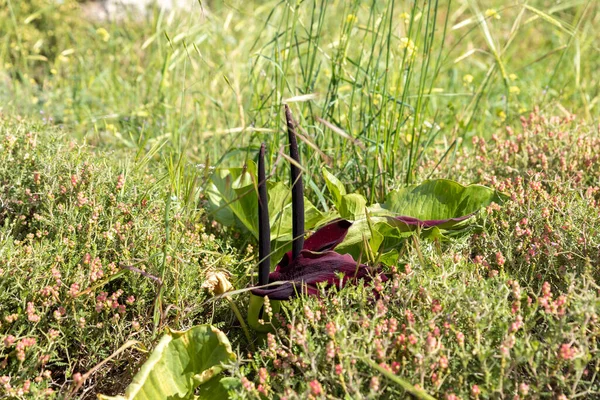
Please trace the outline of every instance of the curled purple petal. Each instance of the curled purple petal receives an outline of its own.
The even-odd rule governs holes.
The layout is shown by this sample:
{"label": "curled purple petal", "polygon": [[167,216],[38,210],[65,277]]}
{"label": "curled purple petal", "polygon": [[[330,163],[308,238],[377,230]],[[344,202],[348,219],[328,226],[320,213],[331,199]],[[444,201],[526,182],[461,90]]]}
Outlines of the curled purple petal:
{"label": "curled purple petal", "polygon": [[293,297],[297,292],[300,293],[302,288],[296,289],[295,283],[291,282],[286,282],[280,285],[263,288],[257,288],[252,290],[252,294],[262,297],[266,296],[273,300],[285,300]]}
{"label": "curled purple petal", "polygon": [[275,300],[284,300],[292,298],[301,293],[312,295],[318,294],[317,284],[325,282],[327,287],[343,286],[349,281],[359,279],[371,279],[371,272],[368,266],[356,262],[351,255],[341,255],[333,251],[327,251],[319,253],[303,250],[298,257],[286,266],[281,266],[269,276],[269,282],[286,282],[277,286],[253,289],[253,294],[260,296],[266,296]]}
{"label": "curled purple petal", "polygon": [[[321,252],[334,249],[339,244],[343,241],[347,234],[352,222],[343,219],[339,219],[328,224],[318,229],[315,233],[305,240],[303,250],[307,250],[315,252]],[[291,251],[285,254],[279,263],[276,270],[278,271],[282,268],[287,267],[293,257]]]}
{"label": "curled purple petal", "polygon": [[317,252],[322,252],[328,250],[332,250],[343,241],[347,234],[352,222],[342,219],[340,219],[326,225],[316,231],[315,233],[305,240],[304,249]]}

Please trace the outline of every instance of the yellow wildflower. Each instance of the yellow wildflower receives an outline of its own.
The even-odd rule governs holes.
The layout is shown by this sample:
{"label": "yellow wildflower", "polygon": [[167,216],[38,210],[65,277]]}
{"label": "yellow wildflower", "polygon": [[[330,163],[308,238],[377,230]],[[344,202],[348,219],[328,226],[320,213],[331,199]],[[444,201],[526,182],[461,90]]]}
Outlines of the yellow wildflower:
{"label": "yellow wildflower", "polygon": [[379,105],[381,103],[382,99],[382,95],[378,93],[375,93],[372,98],[372,101],[374,105]]}
{"label": "yellow wildflower", "polygon": [[101,38],[104,42],[108,42],[109,38],[110,40],[110,35],[108,31],[104,28],[99,28],[96,30],[96,34],[101,37]]}
{"label": "yellow wildflower", "polygon": [[469,85],[473,82],[474,78],[471,74],[467,74],[463,76],[463,82],[465,85]]}
{"label": "yellow wildflower", "polygon": [[399,16],[403,20],[405,24],[409,24],[410,20],[410,14],[406,12],[402,12]]}
{"label": "yellow wildflower", "polygon": [[517,86],[512,86],[509,88],[509,92],[512,94],[519,94],[520,92],[520,88]]}
{"label": "yellow wildflower", "polygon": [[417,48],[414,43],[411,39],[407,37],[404,37],[400,39],[401,44],[401,48],[406,49],[406,53],[408,57],[411,57],[415,55]]}
{"label": "yellow wildflower", "polygon": [[487,9],[485,12],[485,16],[489,18],[498,19],[500,19],[500,15],[498,13],[496,9]]}

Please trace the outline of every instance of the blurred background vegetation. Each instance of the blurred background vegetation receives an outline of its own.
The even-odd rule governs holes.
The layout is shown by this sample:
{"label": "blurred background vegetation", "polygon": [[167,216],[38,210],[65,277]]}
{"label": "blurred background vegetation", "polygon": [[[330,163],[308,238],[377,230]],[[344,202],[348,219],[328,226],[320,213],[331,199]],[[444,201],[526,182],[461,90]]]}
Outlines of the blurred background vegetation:
{"label": "blurred background vegetation", "polygon": [[96,146],[124,146],[147,152],[154,148],[155,157],[173,168],[201,164],[205,166],[238,165],[255,154],[259,141],[268,142],[270,165],[281,159],[279,152],[284,143],[281,103],[288,102],[300,123],[309,187],[322,200],[323,181],[315,172],[327,164],[355,190],[381,201],[387,189],[442,173],[473,135],[489,136],[494,129],[539,107],[592,120],[598,118],[600,52],[598,3],[592,0],[509,2],[492,0],[384,1],[367,0],[205,1],[190,0],[190,11],[169,13],[154,7],[144,16],[122,13],[112,19],[83,18],[82,4],[72,0],[0,0],[0,107],[2,111],[38,116],[53,124],[69,126],[74,134]]}

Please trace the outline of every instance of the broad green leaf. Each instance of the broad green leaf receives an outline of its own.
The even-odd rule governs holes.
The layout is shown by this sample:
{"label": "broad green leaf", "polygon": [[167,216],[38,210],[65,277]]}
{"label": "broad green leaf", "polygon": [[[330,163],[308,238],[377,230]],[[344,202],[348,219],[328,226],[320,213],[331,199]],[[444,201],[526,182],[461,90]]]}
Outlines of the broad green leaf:
{"label": "broad green leaf", "polygon": [[379,260],[381,264],[388,265],[396,265],[398,261],[399,257],[399,252],[396,250],[391,250],[391,251],[383,253]]}
{"label": "broad green leaf", "polygon": [[347,194],[342,196],[341,202],[341,206],[339,208],[340,215],[342,218],[354,221],[362,217],[365,218],[366,199],[362,195],[355,193]]}
{"label": "broad green leaf", "polygon": [[[246,168],[217,169],[211,177],[212,184],[208,191],[209,208],[217,221],[227,226],[232,226],[237,220],[243,226],[255,235],[257,231],[257,196],[252,177],[256,175],[256,167],[254,163],[249,161]],[[229,210],[229,213],[223,210]]]}
{"label": "broad green leaf", "polygon": [[169,331],[163,336],[150,356],[135,376],[123,395],[112,397],[99,395],[99,399],[112,400],[192,399],[197,387],[211,382],[211,387],[218,378],[211,379],[222,371],[222,363],[233,361],[236,357],[231,348],[231,344],[223,332],[209,325],[199,325],[185,331]]}
{"label": "broad green leaf", "polygon": [[[341,253],[348,253],[358,258],[364,252],[363,243],[368,240],[372,251],[386,254],[401,246],[406,238],[418,231],[423,238],[444,240],[468,232],[472,223],[470,216],[493,201],[501,202],[500,196],[492,189],[479,185],[463,186],[451,180],[429,180],[420,185],[414,185],[390,192],[384,205],[374,204],[367,208],[371,223],[370,227],[364,215],[355,219],[345,239],[335,250]],[[378,234],[373,235],[373,227]],[[348,210],[343,211],[349,216]]]}
{"label": "broad green leaf", "polygon": [[[344,241],[337,246],[335,250],[342,254],[351,254],[354,258],[361,257],[363,261],[366,260],[364,253],[363,244],[366,238],[371,246],[371,250],[375,253],[379,252],[382,245],[385,252],[389,251],[399,244],[406,238],[413,234],[407,226],[389,216],[373,216],[369,216],[370,224],[366,217],[361,218],[355,221],[349,229]],[[376,231],[375,238],[372,237],[372,230]]]}
{"label": "broad green leaf", "polygon": [[[220,169],[216,170],[212,177],[212,185],[208,190],[209,207],[216,220],[227,226],[232,226],[237,221],[254,236],[258,238],[258,203],[255,183],[256,167],[253,162],[249,161],[246,168],[240,168]],[[291,241],[292,221],[291,191],[284,183],[267,181],[267,184],[272,241]],[[306,229],[312,229],[322,218],[322,213],[309,201],[305,198],[305,223]],[[225,208],[231,212],[223,211]]]}
{"label": "broad green leaf", "polygon": [[333,199],[334,203],[336,207],[340,208],[342,203],[342,196],[346,195],[346,191],[345,187],[342,182],[325,168],[323,168],[322,171],[327,187]]}
{"label": "broad green leaf", "polygon": [[413,217],[422,220],[442,220],[462,217],[473,213],[495,201],[500,202],[499,196],[493,189],[480,185],[473,185],[465,186],[451,180],[441,179],[437,180],[429,180],[419,185],[413,185],[390,192],[383,207],[399,215]]}
{"label": "broad green leaf", "polygon": [[200,386],[197,394],[194,398],[197,400],[211,400],[222,399],[224,400],[229,398],[228,394],[230,390],[234,390],[241,385],[241,381],[237,379],[232,377],[226,377],[219,379],[217,377]]}

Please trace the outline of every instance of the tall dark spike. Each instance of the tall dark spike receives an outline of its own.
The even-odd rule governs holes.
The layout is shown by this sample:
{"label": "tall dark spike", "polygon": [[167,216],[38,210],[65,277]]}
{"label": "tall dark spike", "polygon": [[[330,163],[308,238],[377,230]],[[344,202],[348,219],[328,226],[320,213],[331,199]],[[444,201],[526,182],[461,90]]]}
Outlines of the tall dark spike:
{"label": "tall dark spike", "polygon": [[262,142],[259,154],[258,163],[258,216],[259,218],[258,231],[259,238],[258,242],[259,262],[258,281],[259,285],[264,285],[268,284],[270,269],[270,255],[271,251],[270,242],[270,226],[268,204],[266,179],[265,168],[265,144]]}
{"label": "tall dark spike", "polygon": [[293,235],[292,250],[292,259],[298,257],[304,245],[305,221],[303,187],[303,182],[300,167],[300,161],[296,136],[296,130],[293,118],[290,110],[287,104],[285,106],[285,113],[288,131],[288,135],[290,146],[290,156],[295,163],[291,163],[292,204],[293,221],[292,231]]}

